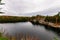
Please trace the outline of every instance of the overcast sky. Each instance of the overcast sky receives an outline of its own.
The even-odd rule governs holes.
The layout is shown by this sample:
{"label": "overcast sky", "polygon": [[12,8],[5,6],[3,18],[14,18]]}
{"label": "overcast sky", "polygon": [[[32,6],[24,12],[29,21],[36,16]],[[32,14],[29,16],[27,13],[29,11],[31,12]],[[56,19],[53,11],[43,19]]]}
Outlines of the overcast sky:
{"label": "overcast sky", "polygon": [[38,14],[41,15],[53,15],[57,14],[60,10],[60,0],[4,0],[1,2],[5,2],[5,6],[4,4],[3,9],[5,11],[6,15],[21,15],[25,16],[38,15]]}

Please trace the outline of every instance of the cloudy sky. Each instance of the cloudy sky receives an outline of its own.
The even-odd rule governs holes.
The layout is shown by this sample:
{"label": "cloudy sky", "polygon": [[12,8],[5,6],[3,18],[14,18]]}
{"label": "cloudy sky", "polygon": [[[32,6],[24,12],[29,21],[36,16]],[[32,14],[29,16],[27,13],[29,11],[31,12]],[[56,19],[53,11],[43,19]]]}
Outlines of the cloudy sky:
{"label": "cloudy sky", "polygon": [[4,7],[3,5],[3,10],[4,10],[6,15],[19,15],[22,16],[20,15],[26,16],[39,15],[53,15],[57,14],[60,10],[60,0],[3,0],[1,1],[5,3]]}

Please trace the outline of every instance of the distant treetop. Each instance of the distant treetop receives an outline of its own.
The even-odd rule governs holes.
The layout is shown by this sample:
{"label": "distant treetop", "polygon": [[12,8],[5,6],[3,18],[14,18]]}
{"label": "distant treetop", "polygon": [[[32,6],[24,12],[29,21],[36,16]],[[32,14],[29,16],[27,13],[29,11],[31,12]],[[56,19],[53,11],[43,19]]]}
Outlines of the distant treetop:
{"label": "distant treetop", "polygon": [[54,16],[60,16],[60,12],[57,12],[59,13]]}

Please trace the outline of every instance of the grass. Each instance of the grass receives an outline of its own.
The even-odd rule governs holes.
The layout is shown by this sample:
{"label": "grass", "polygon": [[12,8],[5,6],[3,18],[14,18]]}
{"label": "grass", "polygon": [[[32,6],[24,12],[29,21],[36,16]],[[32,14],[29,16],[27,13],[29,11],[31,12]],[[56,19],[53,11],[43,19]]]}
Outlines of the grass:
{"label": "grass", "polygon": [[8,38],[0,37],[0,40],[8,40]]}
{"label": "grass", "polygon": [[54,40],[58,40],[58,38],[56,37],[54,37]]}
{"label": "grass", "polygon": [[9,39],[3,36],[2,35],[4,34],[0,33],[0,40],[7,40]]}

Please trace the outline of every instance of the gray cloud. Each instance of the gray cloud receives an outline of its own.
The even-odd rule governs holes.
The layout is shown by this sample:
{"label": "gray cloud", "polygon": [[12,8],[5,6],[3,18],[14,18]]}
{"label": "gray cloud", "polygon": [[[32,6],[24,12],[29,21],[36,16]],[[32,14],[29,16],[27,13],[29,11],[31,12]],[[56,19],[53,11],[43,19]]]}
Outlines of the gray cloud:
{"label": "gray cloud", "polygon": [[58,12],[60,11],[60,0],[4,0],[5,4],[5,8],[4,6],[5,12],[8,12],[5,14],[10,15],[23,15],[27,16],[30,15],[28,16],[33,15],[39,15],[37,14],[41,15],[39,14],[44,15],[52,15],[53,14],[54,15]]}
{"label": "gray cloud", "polygon": [[34,12],[27,14],[29,13],[25,14],[23,15],[51,15],[49,16],[57,14],[59,11],[60,13],[60,7],[56,7],[54,8],[50,8],[43,10],[45,11]]}

